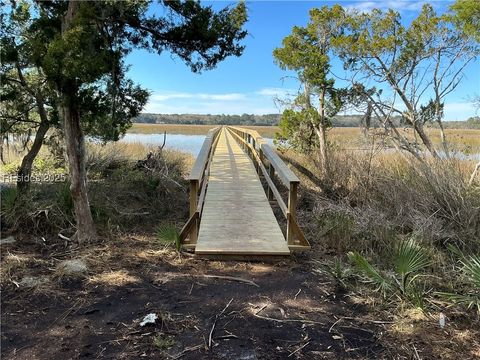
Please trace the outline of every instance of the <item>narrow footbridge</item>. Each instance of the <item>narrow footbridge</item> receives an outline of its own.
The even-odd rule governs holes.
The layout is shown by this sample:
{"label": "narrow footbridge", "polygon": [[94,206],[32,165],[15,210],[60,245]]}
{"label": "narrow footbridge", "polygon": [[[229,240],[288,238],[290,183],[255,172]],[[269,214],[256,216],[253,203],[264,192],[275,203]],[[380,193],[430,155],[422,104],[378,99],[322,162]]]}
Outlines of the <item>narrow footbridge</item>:
{"label": "narrow footbridge", "polygon": [[[311,249],[309,244],[297,223],[296,214],[298,178],[286,165],[277,154],[256,131],[238,127],[223,127],[209,130],[189,177],[190,185],[190,217],[180,233],[180,238],[183,248],[194,249],[195,254],[208,256],[243,257],[288,256],[292,251]],[[285,220],[284,233],[271,206],[278,206]]]}

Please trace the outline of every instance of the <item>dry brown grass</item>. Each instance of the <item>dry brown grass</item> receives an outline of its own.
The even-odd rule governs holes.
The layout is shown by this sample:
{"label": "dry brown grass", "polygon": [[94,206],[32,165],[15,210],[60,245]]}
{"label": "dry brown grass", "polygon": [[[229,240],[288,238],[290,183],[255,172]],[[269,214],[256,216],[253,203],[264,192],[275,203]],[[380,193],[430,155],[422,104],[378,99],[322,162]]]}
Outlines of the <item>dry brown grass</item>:
{"label": "dry brown grass", "polygon": [[119,270],[117,271],[109,271],[98,274],[93,276],[88,279],[88,283],[96,285],[113,286],[123,286],[127,284],[137,283],[141,280],[137,277],[132,275],[125,270]]}
{"label": "dry brown grass", "polygon": [[[326,185],[300,173],[303,184],[309,184],[315,195],[313,200],[308,200],[313,208],[313,212],[302,212],[300,218],[310,236],[340,252],[354,248],[361,251],[375,251],[380,253],[389,247],[396,237],[414,234],[420,237],[427,246],[438,246],[444,249],[445,243],[453,243],[462,248],[478,251],[480,244],[477,240],[480,235],[480,184],[468,185],[468,180],[474,165],[474,161],[456,160],[428,160],[424,164],[415,161],[410,162],[396,152],[370,154],[347,151],[334,151],[332,155],[332,182]],[[319,172],[310,159],[289,151],[285,154],[320,178]]]}

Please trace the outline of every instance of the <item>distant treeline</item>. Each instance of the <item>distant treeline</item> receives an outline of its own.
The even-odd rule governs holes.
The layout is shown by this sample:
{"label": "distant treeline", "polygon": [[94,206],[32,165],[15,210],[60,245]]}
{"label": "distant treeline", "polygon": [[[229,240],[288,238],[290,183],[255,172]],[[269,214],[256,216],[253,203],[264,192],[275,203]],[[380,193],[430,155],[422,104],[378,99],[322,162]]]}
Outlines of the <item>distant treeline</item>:
{"label": "distant treeline", "polygon": [[270,126],[277,125],[280,117],[280,114],[252,115],[254,114],[232,115],[219,115],[183,114],[162,114],[142,113],[133,121],[139,123],[146,123],[183,124],[212,125],[257,125]]}
{"label": "distant treeline", "polygon": [[[134,121],[135,123],[170,124],[187,124],[210,125],[247,125],[270,126],[277,126],[280,119],[281,114],[275,114],[255,115],[251,114],[235,115],[219,115],[183,114],[164,114],[142,113]],[[357,115],[337,116],[333,121],[333,126],[344,127],[358,127],[363,116]]]}
{"label": "distant treeline", "polygon": [[[247,125],[270,126],[278,125],[281,114],[274,114],[256,115],[252,114],[232,115],[213,115],[209,114],[205,115],[199,114],[163,114],[143,113],[134,119],[134,123],[169,124],[186,124],[209,125]],[[362,115],[339,115],[334,118],[332,122],[334,127],[357,127],[362,125]],[[465,121],[446,121],[443,123],[445,128],[480,129],[480,117],[473,117]],[[382,124],[376,119],[372,119],[371,123],[371,127],[378,127]],[[433,128],[439,125],[432,124]],[[394,122],[400,122],[399,118]]]}

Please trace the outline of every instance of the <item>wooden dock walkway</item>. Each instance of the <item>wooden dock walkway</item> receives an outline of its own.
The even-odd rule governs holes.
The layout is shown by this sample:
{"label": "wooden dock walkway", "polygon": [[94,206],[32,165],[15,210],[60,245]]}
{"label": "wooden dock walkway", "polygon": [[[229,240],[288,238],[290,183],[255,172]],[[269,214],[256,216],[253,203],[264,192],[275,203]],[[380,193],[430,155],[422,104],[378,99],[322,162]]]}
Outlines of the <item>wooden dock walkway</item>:
{"label": "wooden dock walkway", "polygon": [[[190,219],[181,231],[181,240],[184,247],[194,249],[196,255],[248,256],[289,256],[292,250],[306,250],[309,246],[297,224],[295,216],[296,194],[298,179],[256,132],[240,128],[221,127],[210,131],[195,163],[190,176]],[[287,220],[287,242],[268,200],[273,200],[274,196],[280,198],[279,204]],[[279,177],[291,187],[287,207],[273,181],[276,166]],[[269,185],[267,191],[264,190],[260,176],[264,177]]]}

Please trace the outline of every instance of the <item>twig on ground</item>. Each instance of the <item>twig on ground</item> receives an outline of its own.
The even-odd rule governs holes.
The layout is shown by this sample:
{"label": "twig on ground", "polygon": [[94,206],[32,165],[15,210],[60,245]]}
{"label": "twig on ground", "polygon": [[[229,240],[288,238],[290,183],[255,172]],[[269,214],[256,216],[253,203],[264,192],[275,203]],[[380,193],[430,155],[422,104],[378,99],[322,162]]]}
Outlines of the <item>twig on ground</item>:
{"label": "twig on ground", "polygon": [[83,299],[78,299],[72,306],[66,310],[50,324],[49,328],[56,324],[58,321],[62,321],[63,320],[76,308],[80,308],[80,303],[82,303],[82,305],[87,301]]}
{"label": "twig on ground", "polygon": [[197,276],[201,276],[207,278],[212,278],[228,280],[242,282],[256,287],[260,287],[259,285],[254,282],[253,281],[242,278],[230,276],[212,275],[202,274],[204,275],[194,275]]}
{"label": "twig on ground", "polygon": [[289,357],[301,350],[307,346],[310,342],[309,340],[308,342],[303,345],[295,350],[296,351],[291,352],[287,357]]}
{"label": "twig on ground", "polygon": [[415,352],[415,355],[416,359],[421,360],[421,359],[415,346],[414,344],[413,347],[413,348]]}
{"label": "twig on ground", "polygon": [[232,338],[238,339],[238,336],[237,336],[233,334],[226,334],[228,335],[224,335],[216,337],[215,340],[231,339]]}
{"label": "twig on ground", "polygon": [[67,241],[71,241],[71,238],[69,238],[65,236],[60,233],[58,233],[58,237],[59,237],[64,240]]}
{"label": "twig on ground", "polygon": [[255,314],[252,315],[258,318],[271,321],[282,322],[299,322],[307,324],[311,324],[326,325],[323,323],[311,320],[303,319],[279,319],[263,316]]}
{"label": "twig on ground", "polygon": [[391,321],[373,320],[361,318],[348,317],[344,317],[341,319],[349,320],[353,320],[363,322],[369,322],[375,324],[393,324],[394,322],[395,321]]}
{"label": "twig on ground", "polygon": [[342,319],[343,321],[343,318],[339,318],[338,320],[334,322],[332,326],[330,327],[328,332],[331,333],[333,328],[334,328],[336,324],[340,322]]}
{"label": "twig on ground", "polygon": [[301,293],[302,289],[300,288],[296,294],[295,293],[294,300],[296,300],[298,295]]}
{"label": "twig on ground", "polygon": [[255,315],[257,315],[267,307],[268,307],[268,304],[265,305],[257,311],[256,310]]}
{"label": "twig on ground", "polygon": [[219,317],[223,315],[226,310],[230,305],[233,300],[233,297],[227,304],[224,308],[220,313],[216,315],[209,334],[208,347],[210,350],[212,343],[212,339],[213,333],[215,329],[216,323],[218,321]]}
{"label": "twig on ground", "polygon": [[198,350],[202,348],[204,344],[200,344],[195,346],[190,347],[186,347],[184,350],[177,354],[173,356],[171,356],[171,359],[175,360],[179,359],[185,355],[185,354],[189,352]]}

